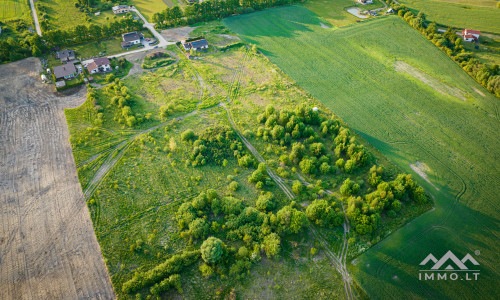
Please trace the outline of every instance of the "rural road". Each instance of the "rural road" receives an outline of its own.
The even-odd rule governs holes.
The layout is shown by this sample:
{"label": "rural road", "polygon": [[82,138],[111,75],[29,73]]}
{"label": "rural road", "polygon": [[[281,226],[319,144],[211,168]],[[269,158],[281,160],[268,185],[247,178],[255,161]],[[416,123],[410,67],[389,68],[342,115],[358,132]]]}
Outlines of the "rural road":
{"label": "rural road", "polygon": [[63,108],[78,107],[84,100],[86,91],[83,87],[72,95],[55,94],[52,86],[42,83],[38,74],[42,69],[39,59],[29,58],[0,66],[0,299],[115,299],[115,294],[93,228],[89,213],[77,176]]}
{"label": "rural road", "polygon": [[166,41],[164,37],[156,30],[154,26],[156,24],[152,23],[149,23],[145,18],[136,8],[132,8],[131,11],[136,12],[139,17],[143,20],[144,24],[143,26],[149,30],[158,41],[158,44],[153,46],[147,45],[143,48],[136,50],[126,52],[110,56],[108,57],[111,58],[115,58],[120,57],[131,54],[136,53],[147,51],[156,48],[163,48],[169,45],[173,45],[176,43],[174,42],[170,42]]}
{"label": "rural road", "polygon": [[41,28],[40,27],[38,17],[36,11],[35,5],[34,4],[34,0],[30,0],[30,2],[31,10],[34,21],[35,26],[37,34],[40,36],[42,36]]}

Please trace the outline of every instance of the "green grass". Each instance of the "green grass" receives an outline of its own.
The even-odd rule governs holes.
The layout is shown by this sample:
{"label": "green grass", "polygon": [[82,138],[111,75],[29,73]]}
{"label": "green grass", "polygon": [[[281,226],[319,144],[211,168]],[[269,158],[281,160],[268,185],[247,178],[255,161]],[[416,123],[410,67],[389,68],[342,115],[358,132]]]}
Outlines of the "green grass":
{"label": "green grass", "polygon": [[[70,0],[41,0],[43,1],[36,2],[45,7],[49,22],[52,27],[63,29],[73,28],[77,25],[87,25],[86,20],[86,14],[79,11],[80,10],[74,6],[74,1]],[[40,23],[43,19],[42,17],[43,13],[37,6],[37,12]]]}
{"label": "green grass", "polygon": [[[500,167],[498,159],[499,121],[498,100],[480,86],[443,53],[398,17],[386,17],[340,29],[324,29],[319,26],[321,19],[304,8],[292,6],[224,19],[224,23],[248,42],[257,44],[267,57],[300,85],[328,107],[402,169],[413,174],[435,198],[436,206],[434,210],[418,218],[393,234],[355,261],[356,266],[351,266],[357,280],[369,295],[383,298],[394,294],[404,298],[489,298],[496,290],[495,278],[499,276],[495,263],[496,231],[499,222],[497,198],[500,191],[496,181]],[[481,282],[455,281],[418,281],[419,262],[431,251],[438,258],[450,249],[460,256],[480,250],[481,256],[476,257],[481,265]],[[433,83],[446,84],[465,96],[466,101],[439,93],[426,84],[407,74],[395,71],[395,61],[403,61],[426,73]],[[422,161],[430,167],[429,178],[438,190],[414,173],[408,164]],[[487,95],[482,97],[476,90]]]}
{"label": "green grass", "polygon": [[351,14],[347,12],[347,8],[354,7],[358,7],[364,10],[374,9],[384,7],[380,0],[374,0],[374,4],[362,5],[354,0],[307,0],[304,4],[305,7],[324,19],[329,23],[336,26],[345,26],[351,24],[356,23],[356,21],[367,20],[358,18]]}
{"label": "green grass", "polygon": [[14,19],[29,19],[31,16],[30,11],[31,11],[28,5],[28,2],[24,0],[0,0],[0,21],[4,21]]}
{"label": "green grass", "polygon": [[130,3],[136,7],[147,20],[151,22],[152,21],[152,17],[154,13],[158,13],[169,7],[163,0],[131,0]]}
{"label": "green grass", "polygon": [[424,12],[427,20],[434,21],[439,24],[455,27],[461,29],[465,28],[495,33],[500,33],[500,9],[496,7],[496,1],[490,0],[472,1],[456,0],[443,1],[427,0],[403,0],[399,2],[405,5],[409,8]]}
{"label": "green grass", "polygon": [[123,49],[120,44],[122,40],[121,37],[112,37],[100,40],[72,46],[70,48],[76,51],[77,56],[84,59],[96,56],[107,55],[111,55],[121,53],[127,51]]}

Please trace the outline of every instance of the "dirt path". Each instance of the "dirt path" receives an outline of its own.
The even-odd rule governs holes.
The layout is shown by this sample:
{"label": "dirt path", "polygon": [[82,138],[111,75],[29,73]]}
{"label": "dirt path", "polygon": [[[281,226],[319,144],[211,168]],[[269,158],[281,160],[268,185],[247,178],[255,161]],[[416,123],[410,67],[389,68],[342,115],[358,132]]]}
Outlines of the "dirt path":
{"label": "dirt path", "polygon": [[0,299],[114,299],[115,295],[93,229],[89,213],[78,180],[63,108],[77,106],[83,102],[85,89],[81,89],[74,94],[62,97],[55,94],[52,86],[42,84],[39,78],[41,67],[39,59],[32,58],[0,66]]}
{"label": "dirt path", "polygon": [[32,13],[33,18],[35,26],[36,31],[39,36],[42,36],[41,28],[40,27],[38,17],[36,11],[35,5],[34,4],[34,0],[30,0],[31,13]]}

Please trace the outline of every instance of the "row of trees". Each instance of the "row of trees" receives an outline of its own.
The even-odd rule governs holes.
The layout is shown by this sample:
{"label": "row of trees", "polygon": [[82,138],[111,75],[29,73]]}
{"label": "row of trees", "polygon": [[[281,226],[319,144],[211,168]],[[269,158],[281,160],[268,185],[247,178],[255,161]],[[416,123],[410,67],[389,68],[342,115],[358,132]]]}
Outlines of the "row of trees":
{"label": "row of trees", "polygon": [[290,4],[296,2],[296,0],[208,0],[201,3],[196,3],[186,6],[181,9],[178,5],[171,8],[166,8],[163,12],[153,14],[153,22],[157,24],[158,27],[171,27],[187,25],[205,21],[209,21],[224,18],[236,14],[243,14],[271,7]]}
{"label": "row of trees", "polygon": [[432,23],[426,22],[424,13],[420,12],[416,15],[404,5],[397,4],[391,0],[387,0],[394,10],[398,11],[398,15],[402,17],[406,22],[419,31],[445,53],[462,67],[466,71],[479,83],[485,87],[486,89],[500,98],[500,67],[497,65],[488,66],[479,62],[472,53],[465,50],[462,44],[462,39],[456,35],[454,28],[450,28],[444,33],[438,33],[436,23]]}

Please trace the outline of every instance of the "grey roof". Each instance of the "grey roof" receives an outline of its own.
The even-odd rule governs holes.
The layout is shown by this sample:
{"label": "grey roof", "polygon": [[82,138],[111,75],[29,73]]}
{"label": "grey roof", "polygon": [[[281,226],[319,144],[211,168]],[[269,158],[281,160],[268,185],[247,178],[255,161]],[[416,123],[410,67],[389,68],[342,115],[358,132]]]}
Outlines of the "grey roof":
{"label": "grey roof", "polygon": [[205,46],[208,46],[208,43],[206,39],[200,39],[202,40],[198,40],[190,42],[192,46],[192,47],[197,48]]}
{"label": "grey roof", "polygon": [[65,50],[63,50],[59,52],[58,51],[59,59],[63,60],[69,57],[75,57],[74,51],[69,49]]}
{"label": "grey roof", "polygon": [[115,10],[128,8],[128,5],[119,5],[112,7],[112,10]]}
{"label": "grey roof", "polygon": [[53,72],[56,78],[61,78],[72,75],[75,73],[76,73],[76,69],[74,63],[68,63],[66,64],[61,66],[57,66],[53,68]]}
{"label": "grey roof", "polygon": [[143,33],[131,32],[129,33],[122,34],[123,41],[125,42],[129,42],[137,40],[141,40],[139,39],[143,38]]}

